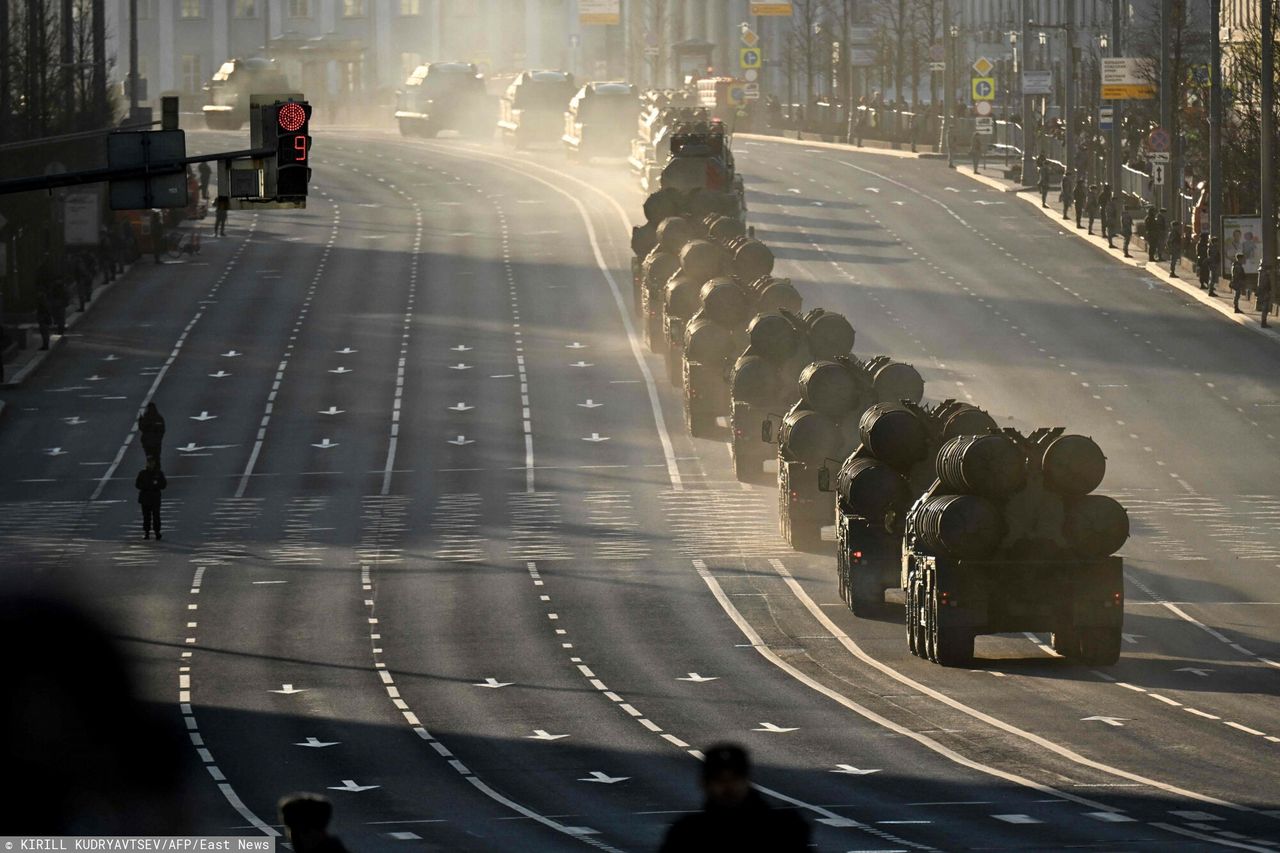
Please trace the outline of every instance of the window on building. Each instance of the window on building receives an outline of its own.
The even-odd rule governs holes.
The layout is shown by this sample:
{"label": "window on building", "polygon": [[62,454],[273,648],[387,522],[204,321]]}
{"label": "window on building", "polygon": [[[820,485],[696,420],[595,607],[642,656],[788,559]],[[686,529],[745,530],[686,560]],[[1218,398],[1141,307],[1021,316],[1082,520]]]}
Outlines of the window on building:
{"label": "window on building", "polygon": [[201,56],[192,54],[184,54],[181,58],[181,68],[182,90],[187,93],[199,92],[204,83],[204,79],[201,73]]}
{"label": "window on building", "polygon": [[399,5],[399,13],[403,16],[416,16],[421,15],[421,0],[400,0]]}
{"label": "window on building", "polygon": [[344,17],[364,17],[366,13],[365,0],[343,0],[342,7]]}
{"label": "window on building", "polygon": [[257,5],[257,0],[236,0],[234,6],[234,16],[238,18],[254,18],[258,16]]}
{"label": "window on building", "polygon": [[310,17],[310,0],[289,0],[288,5],[288,13],[290,17],[303,18]]}
{"label": "window on building", "polygon": [[180,17],[184,19],[198,19],[202,17],[202,10],[203,0],[181,0],[180,9]]}

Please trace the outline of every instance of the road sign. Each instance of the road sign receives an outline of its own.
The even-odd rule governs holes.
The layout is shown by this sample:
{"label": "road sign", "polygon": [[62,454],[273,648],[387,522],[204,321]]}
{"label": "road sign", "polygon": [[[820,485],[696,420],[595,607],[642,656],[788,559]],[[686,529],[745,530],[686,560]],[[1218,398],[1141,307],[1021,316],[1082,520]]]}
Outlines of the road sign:
{"label": "road sign", "polygon": [[1166,152],[1170,150],[1170,146],[1171,140],[1169,132],[1163,128],[1158,127],[1152,130],[1148,136],[1147,145],[1149,150],[1157,152]]}
{"label": "road sign", "polygon": [[1022,74],[1022,94],[1027,95],[1053,95],[1052,72],[1047,70],[1024,70]]}
{"label": "road sign", "polygon": [[874,44],[876,36],[876,32],[875,28],[869,27],[850,27],[848,40],[850,44]]}
{"label": "road sign", "polygon": [[748,26],[744,24],[741,31],[741,42],[744,47],[755,47],[759,41],[759,36]]}
{"label": "road sign", "polygon": [[1152,163],[1152,183],[1156,186],[1162,186],[1165,182],[1165,175],[1166,165],[1162,163]]}
{"label": "road sign", "polygon": [[1153,151],[1148,153],[1148,159],[1154,163],[1168,164],[1171,158],[1169,152],[1157,152]]}
{"label": "road sign", "polygon": [[1113,129],[1114,123],[1114,108],[1109,106],[1101,106],[1099,113],[1099,130],[1109,130]]}
{"label": "road sign", "polygon": [[1155,90],[1148,62],[1139,58],[1127,57],[1103,57],[1101,73],[1101,98],[1115,100],[1124,99],[1151,99],[1155,97]]}
{"label": "road sign", "polygon": [[975,119],[975,131],[981,135],[992,135],[994,132],[994,119],[989,116],[980,116]]}
{"label": "road sign", "polygon": [[930,46],[929,51],[929,59],[934,62],[943,62],[945,59],[945,49],[943,44],[939,43],[935,43]]}
{"label": "road sign", "polygon": [[620,0],[579,0],[579,22],[583,25],[616,25],[620,23]]}
{"label": "road sign", "polygon": [[994,67],[994,65],[986,56],[981,56],[972,64],[972,68],[978,76],[983,77],[987,76]]}
{"label": "road sign", "polygon": [[986,77],[974,77],[972,80],[972,97],[974,101],[987,100],[993,100],[995,97],[995,83],[994,78]]}
{"label": "road sign", "polygon": [[754,69],[748,69],[743,72],[743,77],[746,81],[751,82],[757,81],[759,74],[758,70]]}
{"label": "road sign", "polygon": [[728,88],[728,102],[730,105],[737,106],[742,104],[745,98],[745,88],[746,84],[740,85],[733,85]]}
{"label": "road sign", "polygon": [[932,72],[941,72],[945,71],[945,62],[941,61],[931,61],[929,64],[929,70]]}
{"label": "road sign", "polygon": [[977,101],[974,105],[975,113],[979,116],[989,116],[992,111],[992,106],[990,101]]}
{"label": "road sign", "polygon": [[740,48],[740,68],[745,69],[757,69],[761,67],[762,63],[761,51],[757,48]]}
{"label": "road sign", "polygon": [[852,45],[849,49],[849,64],[854,67],[870,67],[876,65],[876,51],[874,47],[867,45]]}
{"label": "road sign", "polygon": [[[109,168],[134,168],[178,160],[186,157],[185,132],[181,130],[165,131],[117,132],[107,135]],[[187,206],[187,184],[185,172],[180,172],[120,180],[109,181],[109,199],[111,210],[158,208],[179,208]]]}
{"label": "road sign", "polygon": [[644,55],[651,58],[660,56],[660,48],[655,45],[649,45],[644,48]]}
{"label": "road sign", "polygon": [[791,2],[753,2],[750,2],[749,11],[751,15],[760,16],[766,16],[791,17],[793,13]]}
{"label": "road sign", "polygon": [[748,82],[743,87],[743,94],[742,96],[744,100],[758,100],[760,97],[760,88],[758,83],[752,82]]}

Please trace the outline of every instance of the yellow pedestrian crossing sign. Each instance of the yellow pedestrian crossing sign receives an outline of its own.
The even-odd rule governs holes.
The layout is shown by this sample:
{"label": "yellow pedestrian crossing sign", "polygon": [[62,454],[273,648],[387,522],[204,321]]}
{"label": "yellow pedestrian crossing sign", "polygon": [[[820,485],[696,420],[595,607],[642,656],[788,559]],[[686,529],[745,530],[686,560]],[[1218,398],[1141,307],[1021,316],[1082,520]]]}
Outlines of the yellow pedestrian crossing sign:
{"label": "yellow pedestrian crossing sign", "polygon": [[976,101],[989,101],[995,99],[995,80],[991,77],[972,77],[972,98]]}
{"label": "yellow pedestrian crossing sign", "polygon": [[760,49],[752,47],[740,48],[740,68],[745,69],[758,69],[762,67],[762,57]]}

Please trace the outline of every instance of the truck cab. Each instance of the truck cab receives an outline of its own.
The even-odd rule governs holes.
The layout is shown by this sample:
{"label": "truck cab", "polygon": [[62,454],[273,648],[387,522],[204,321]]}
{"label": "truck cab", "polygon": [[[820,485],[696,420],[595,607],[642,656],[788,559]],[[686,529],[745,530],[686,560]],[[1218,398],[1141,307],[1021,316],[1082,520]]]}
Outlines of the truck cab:
{"label": "truck cab", "polygon": [[501,109],[498,127],[504,141],[518,149],[539,143],[552,143],[562,136],[565,111],[576,90],[573,75],[568,72],[552,70],[527,70],[520,73],[508,87],[501,100]]}
{"label": "truck cab", "polygon": [[285,92],[292,91],[286,75],[278,68],[273,60],[260,57],[230,59],[223,63],[204,88],[209,102],[201,107],[208,129],[238,130],[249,120],[249,97],[256,92]]}
{"label": "truck cab", "polygon": [[626,82],[592,82],[583,86],[571,100],[564,116],[565,130],[562,140],[569,156],[588,162],[593,156],[622,157],[627,156],[632,127],[640,105],[636,86]]}
{"label": "truck cab", "polygon": [[397,109],[394,115],[402,135],[434,137],[442,130],[455,130],[466,135],[483,134],[486,122],[486,98],[484,78],[473,63],[451,61],[430,63],[416,67],[397,94]]}

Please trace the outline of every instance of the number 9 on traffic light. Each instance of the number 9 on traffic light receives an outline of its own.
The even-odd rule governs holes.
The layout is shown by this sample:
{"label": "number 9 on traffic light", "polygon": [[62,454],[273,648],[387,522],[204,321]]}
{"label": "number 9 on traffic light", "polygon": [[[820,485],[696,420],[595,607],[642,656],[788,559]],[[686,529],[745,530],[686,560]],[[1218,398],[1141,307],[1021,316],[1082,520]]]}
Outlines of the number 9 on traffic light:
{"label": "number 9 on traffic light", "polygon": [[309,121],[312,111],[310,103],[291,101],[274,105],[277,148],[276,165],[276,198],[306,198],[310,171],[308,163],[311,140],[309,133]]}

